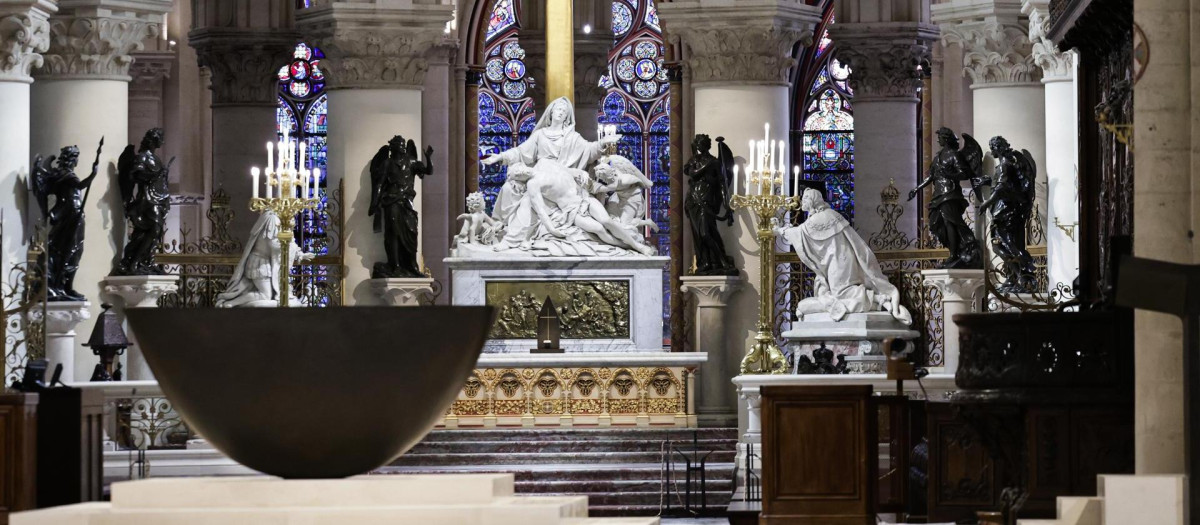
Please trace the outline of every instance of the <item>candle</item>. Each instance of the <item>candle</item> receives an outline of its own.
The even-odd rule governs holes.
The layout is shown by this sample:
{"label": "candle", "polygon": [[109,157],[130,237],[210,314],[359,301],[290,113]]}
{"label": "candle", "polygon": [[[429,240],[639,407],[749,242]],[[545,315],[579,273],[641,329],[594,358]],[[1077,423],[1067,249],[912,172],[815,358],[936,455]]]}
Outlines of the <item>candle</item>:
{"label": "candle", "polygon": [[769,122],[768,122],[764,124],[764,142],[768,141],[769,139],[769,132],[770,126]]}
{"label": "candle", "polygon": [[779,166],[778,170],[780,174],[781,178],[786,175],[786,162],[785,143],[782,139],[779,142],[779,157],[780,157],[778,165]]}
{"label": "candle", "polygon": [[732,193],[737,195],[738,189],[739,168],[736,163],[733,167],[733,180]]}
{"label": "candle", "polygon": [[800,169],[799,165],[795,165],[793,169],[793,194],[800,195],[799,175]]}
{"label": "candle", "polygon": [[319,192],[320,168],[313,168],[313,178],[311,192],[311,198],[317,198]]}
{"label": "candle", "polygon": [[278,174],[286,169],[285,158],[286,153],[284,144],[284,141],[280,140],[277,145],[277,150],[278,158],[275,167],[274,171],[277,177]]}
{"label": "candle", "polygon": [[775,145],[774,141],[768,140],[768,148],[767,163],[766,170],[772,173],[775,168],[774,164],[775,152]]}
{"label": "candle", "polygon": [[253,187],[252,196],[256,200],[259,196],[259,181],[258,181],[260,170],[256,167],[252,167],[251,171],[252,179],[252,189]]}
{"label": "candle", "polygon": [[273,158],[274,152],[274,146],[273,142],[268,141],[267,145],[268,156],[266,170],[267,175],[273,171],[274,162]]}
{"label": "candle", "polygon": [[300,151],[300,155],[299,168],[302,170],[307,169],[307,166],[305,162],[306,152],[306,143],[302,141],[299,144]]}

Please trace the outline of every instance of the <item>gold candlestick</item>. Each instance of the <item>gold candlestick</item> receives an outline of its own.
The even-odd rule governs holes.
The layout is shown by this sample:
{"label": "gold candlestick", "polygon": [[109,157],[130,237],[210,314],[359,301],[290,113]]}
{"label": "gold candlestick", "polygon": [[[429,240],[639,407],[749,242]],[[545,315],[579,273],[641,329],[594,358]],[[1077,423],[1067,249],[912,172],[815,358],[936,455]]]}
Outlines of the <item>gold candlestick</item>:
{"label": "gold candlestick", "polygon": [[267,173],[267,186],[277,188],[273,193],[278,197],[252,198],[250,202],[250,210],[258,212],[272,211],[280,218],[278,238],[281,248],[280,275],[280,296],[279,303],[281,307],[288,307],[290,297],[289,281],[290,273],[290,246],[293,238],[294,216],[302,211],[317,208],[318,198],[295,197],[296,189],[300,188],[302,196],[309,191],[298,172],[293,169],[277,173]]}
{"label": "gold candlestick", "polygon": [[799,209],[799,197],[782,195],[774,193],[774,187],[782,185],[782,172],[771,171],[763,173],[753,171],[747,179],[747,189],[752,184],[759,184],[761,193],[762,183],[766,182],[772,188],[768,192],[757,195],[731,195],[730,208],[735,210],[748,208],[754,218],[760,252],[760,305],[755,342],[749,349],[741,363],[740,370],[742,374],[781,374],[786,372],[786,359],[775,342],[772,325],[772,288],[775,270],[775,235],[770,222],[783,211]]}

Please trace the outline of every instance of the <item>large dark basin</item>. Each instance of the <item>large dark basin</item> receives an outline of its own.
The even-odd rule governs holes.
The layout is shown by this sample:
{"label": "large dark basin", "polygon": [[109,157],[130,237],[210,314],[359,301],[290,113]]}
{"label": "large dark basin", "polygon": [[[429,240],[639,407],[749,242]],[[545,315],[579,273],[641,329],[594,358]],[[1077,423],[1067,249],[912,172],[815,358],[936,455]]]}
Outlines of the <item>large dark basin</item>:
{"label": "large dark basin", "polygon": [[191,428],[229,457],[255,470],[286,478],[338,478],[364,473],[389,462],[416,444],[448,409],[477,361],[492,321],[491,307],[433,307],[252,308],[204,309],[130,308],[126,312],[131,329],[164,393]]}

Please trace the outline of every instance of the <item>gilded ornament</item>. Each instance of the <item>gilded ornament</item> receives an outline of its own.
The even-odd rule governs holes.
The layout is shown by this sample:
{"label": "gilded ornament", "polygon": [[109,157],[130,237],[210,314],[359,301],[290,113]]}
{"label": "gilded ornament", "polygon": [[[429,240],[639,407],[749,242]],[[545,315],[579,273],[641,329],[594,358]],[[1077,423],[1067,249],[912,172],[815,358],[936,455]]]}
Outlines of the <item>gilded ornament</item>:
{"label": "gilded ornament", "polygon": [[536,337],[537,318],[545,297],[549,297],[557,307],[562,337],[570,339],[617,339],[630,337],[630,281],[565,281],[555,282],[531,281],[486,282],[486,304],[499,307],[500,313],[489,337],[496,339],[531,339]]}

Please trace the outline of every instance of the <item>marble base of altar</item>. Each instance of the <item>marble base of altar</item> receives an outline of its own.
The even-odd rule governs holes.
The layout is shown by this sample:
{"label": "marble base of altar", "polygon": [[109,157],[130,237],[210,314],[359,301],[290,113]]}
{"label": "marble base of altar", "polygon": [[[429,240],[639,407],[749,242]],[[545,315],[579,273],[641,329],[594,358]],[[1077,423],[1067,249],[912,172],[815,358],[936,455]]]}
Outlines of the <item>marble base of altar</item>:
{"label": "marble base of altar", "polygon": [[792,329],[782,333],[781,337],[787,341],[787,346],[796,360],[801,355],[812,357],[812,352],[823,345],[834,353],[836,365],[836,356],[845,354],[848,371],[855,374],[878,374],[886,372],[886,359],[883,354],[883,341],[888,338],[914,340],[920,337],[919,332],[908,328],[885,312],[851,313],[840,321],[833,321],[828,314],[812,314],[805,316],[805,320],[793,323]]}
{"label": "marble base of altar", "polygon": [[[143,276],[108,276],[100,283],[105,294],[120,299],[120,308],[138,307],[143,308],[156,307],[159,299],[164,295],[178,291],[179,275],[145,275]],[[126,351],[126,362],[124,378],[131,380],[144,380],[153,379],[153,374],[145,360],[136,341],[136,334],[126,328],[126,336],[132,344]]]}
{"label": "marble base of altar", "polygon": [[372,291],[378,295],[387,305],[404,307],[409,306],[416,306],[427,303],[433,296],[434,290],[434,279],[430,277],[420,278],[377,278],[368,280]]}
{"label": "marble base of altar", "polygon": [[550,295],[559,311],[563,328],[561,346],[568,353],[595,353],[660,352],[663,347],[663,272],[669,257],[507,257],[501,258],[448,258],[444,260],[452,275],[452,305],[494,305],[497,310],[497,320],[484,353],[527,353],[536,346],[534,332],[539,311],[546,297]]}
{"label": "marble base of altar", "polygon": [[640,352],[627,354],[602,353],[540,354],[483,354],[438,428],[583,427],[659,426],[697,427],[695,404],[695,372],[708,358],[708,354],[695,352]]}
{"label": "marble base of altar", "polygon": [[[587,496],[515,496],[513,474],[375,475],[335,480],[283,480],[269,477],[165,478],[116,483],[112,484],[112,502],[69,505],[11,515],[12,525],[96,525],[118,523],[129,525],[206,525],[216,523],[301,523],[324,525],[347,523],[419,523],[429,525],[512,525],[605,524],[615,520],[587,519]],[[622,519],[614,521],[624,525],[653,525],[659,523],[658,518]]]}

